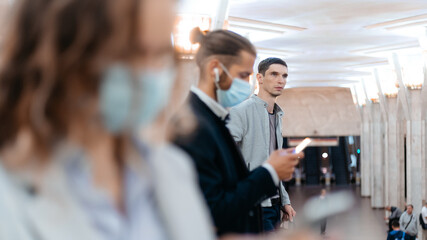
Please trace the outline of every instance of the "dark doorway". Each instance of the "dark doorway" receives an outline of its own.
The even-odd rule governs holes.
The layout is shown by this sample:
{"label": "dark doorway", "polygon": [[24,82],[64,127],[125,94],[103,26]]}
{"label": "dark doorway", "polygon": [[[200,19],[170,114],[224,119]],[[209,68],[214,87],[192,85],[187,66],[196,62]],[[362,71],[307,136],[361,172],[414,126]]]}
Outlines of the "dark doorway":
{"label": "dark doorway", "polygon": [[[342,136],[340,137],[313,137],[311,138],[319,140],[315,146],[307,147],[304,151],[305,157],[297,167],[298,177],[300,183],[307,185],[333,184],[338,185],[347,185],[351,183],[356,183],[356,177],[359,173],[360,151],[360,136]],[[288,142],[288,138],[284,138],[284,149],[292,146],[296,142],[290,143]],[[295,183],[295,179],[287,184],[294,185]],[[290,138],[289,141],[294,141],[299,138]],[[330,143],[334,145],[327,145]]]}

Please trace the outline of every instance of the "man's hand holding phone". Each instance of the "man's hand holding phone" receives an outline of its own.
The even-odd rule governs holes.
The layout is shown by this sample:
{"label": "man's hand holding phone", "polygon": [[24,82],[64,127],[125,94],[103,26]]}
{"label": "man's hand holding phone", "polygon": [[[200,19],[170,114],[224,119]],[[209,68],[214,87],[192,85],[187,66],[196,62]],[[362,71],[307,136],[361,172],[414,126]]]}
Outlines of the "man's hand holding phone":
{"label": "man's hand holding phone", "polygon": [[281,149],[277,150],[272,153],[267,161],[275,170],[281,180],[288,180],[292,178],[292,173],[294,172],[295,168],[295,167],[304,156],[303,152],[298,153],[294,153],[295,148],[292,148],[288,149]]}

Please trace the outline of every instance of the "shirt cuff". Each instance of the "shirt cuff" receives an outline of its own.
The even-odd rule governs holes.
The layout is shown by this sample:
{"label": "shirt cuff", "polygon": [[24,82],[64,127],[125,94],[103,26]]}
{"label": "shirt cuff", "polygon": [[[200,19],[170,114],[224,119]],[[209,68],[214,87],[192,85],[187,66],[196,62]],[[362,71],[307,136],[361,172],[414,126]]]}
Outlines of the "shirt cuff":
{"label": "shirt cuff", "polygon": [[278,175],[275,170],[272,166],[272,165],[268,163],[263,163],[265,164],[261,164],[263,165],[261,166],[268,170],[271,176],[273,181],[276,186],[279,186],[279,182],[280,182]]}

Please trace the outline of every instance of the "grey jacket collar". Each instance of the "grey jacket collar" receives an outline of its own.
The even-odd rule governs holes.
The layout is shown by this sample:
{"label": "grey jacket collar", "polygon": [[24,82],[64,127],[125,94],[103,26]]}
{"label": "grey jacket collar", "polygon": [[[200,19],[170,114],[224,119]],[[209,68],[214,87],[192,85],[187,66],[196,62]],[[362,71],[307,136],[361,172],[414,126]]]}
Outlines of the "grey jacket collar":
{"label": "grey jacket collar", "polygon": [[[268,106],[268,103],[264,101],[264,100],[260,98],[255,94],[254,93],[251,97],[251,99],[253,99],[257,104],[261,105],[265,108],[269,107]],[[278,114],[279,116],[283,116],[284,112],[283,111],[278,104],[275,103],[274,106],[274,112]]]}

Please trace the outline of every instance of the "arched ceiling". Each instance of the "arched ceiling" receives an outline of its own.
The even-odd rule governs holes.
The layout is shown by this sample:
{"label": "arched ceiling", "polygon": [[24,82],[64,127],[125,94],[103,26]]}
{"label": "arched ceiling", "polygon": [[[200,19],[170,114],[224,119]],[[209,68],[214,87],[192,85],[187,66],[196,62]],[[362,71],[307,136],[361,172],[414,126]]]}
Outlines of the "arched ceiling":
{"label": "arched ceiling", "polygon": [[[420,52],[418,37],[426,34],[425,29],[427,25],[427,0],[303,0],[299,1],[289,0],[229,0],[229,12],[228,16],[229,29],[246,36],[256,45],[261,58],[269,56],[276,56],[284,58],[289,66],[289,80],[287,87],[312,86],[347,86],[359,82],[362,77],[372,75],[365,67],[373,67],[387,64],[387,59],[391,52],[411,49]],[[4,26],[3,21],[10,7],[11,0],[0,0],[0,37]]]}
{"label": "arched ceiling", "polygon": [[230,0],[229,13],[229,29],[237,32],[250,38],[256,46],[261,57],[276,56],[284,58],[289,66],[289,87],[310,86],[345,86],[359,81],[363,76],[370,75],[370,71],[363,71],[362,67],[372,67],[387,64],[387,58],[391,52],[406,49],[419,49],[418,37],[424,34],[427,23],[427,0],[321,0],[306,0],[302,1],[286,0]]}

